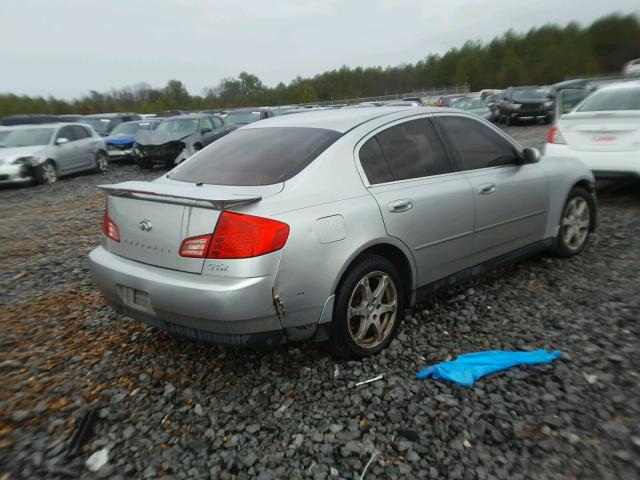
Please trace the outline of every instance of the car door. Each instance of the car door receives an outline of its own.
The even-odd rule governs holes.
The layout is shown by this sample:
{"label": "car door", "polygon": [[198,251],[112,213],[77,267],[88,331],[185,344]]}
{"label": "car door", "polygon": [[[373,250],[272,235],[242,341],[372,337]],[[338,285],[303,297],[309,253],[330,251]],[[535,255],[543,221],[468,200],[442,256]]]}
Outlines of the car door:
{"label": "car door", "polygon": [[[64,126],[57,131],[55,142],[55,155],[59,175],[78,170],[80,163],[75,134],[71,126]],[[66,142],[60,143],[62,139],[66,139]]]}
{"label": "car door", "polygon": [[72,125],[71,128],[73,129],[76,139],[76,146],[78,157],[78,166],[82,168],[89,168],[94,166],[95,154],[95,140],[87,131],[84,127],[77,125]]}
{"label": "car door", "polygon": [[223,122],[220,118],[212,116],[213,117],[207,117],[202,121],[206,121],[207,128],[211,128],[211,131],[205,134],[206,139],[204,143],[205,146],[213,142],[223,136],[229,131],[223,127]]}
{"label": "car door", "polygon": [[434,117],[438,128],[446,138],[461,170],[469,181],[474,192],[476,217],[474,231],[473,251],[474,263],[482,262],[544,239],[549,205],[549,181],[546,173],[539,163],[522,164],[520,148],[498,129],[487,123],[469,116],[457,115],[438,115]]}
{"label": "car door", "polygon": [[423,117],[418,119],[405,120],[381,128],[363,139],[357,148],[357,154],[369,191],[378,203],[388,234],[401,240],[410,248],[416,262],[419,286],[425,285],[467,267],[472,248],[474,217],[474,200],[469,182],[462,173],[455,172],[441,140],[429,118]]}

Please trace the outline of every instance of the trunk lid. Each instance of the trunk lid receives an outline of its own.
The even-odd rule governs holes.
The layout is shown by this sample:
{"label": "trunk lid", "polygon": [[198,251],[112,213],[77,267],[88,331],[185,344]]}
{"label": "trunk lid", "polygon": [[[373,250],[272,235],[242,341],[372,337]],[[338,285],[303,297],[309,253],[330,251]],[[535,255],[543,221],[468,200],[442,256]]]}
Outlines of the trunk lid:
{"label": "trunk lid", "polygon": [[640,112],[627,112],[614,111],[610,112],[579,112],[563,115],[557,124],[562,134],[569,147],[575,150],[613,152],[631,151],[640,150]]}
{"label": "trunk lid", "polygon": [[263,187],[197,186],[193,184],[181,182],[142,182],[136,181],[110,185],[99,186],[109,194],[108,212],[111,219],[117,226],[120,234],[120,242],[108,241],[108,250],[119,256],[151,265],[198,274],[202,272],[205,259],[183,257],[179,255],[180,246],[185,238],[213,233],[222,209],[246,203],[259,201],[265,196],[273,195],[281,190],[282,184]]}

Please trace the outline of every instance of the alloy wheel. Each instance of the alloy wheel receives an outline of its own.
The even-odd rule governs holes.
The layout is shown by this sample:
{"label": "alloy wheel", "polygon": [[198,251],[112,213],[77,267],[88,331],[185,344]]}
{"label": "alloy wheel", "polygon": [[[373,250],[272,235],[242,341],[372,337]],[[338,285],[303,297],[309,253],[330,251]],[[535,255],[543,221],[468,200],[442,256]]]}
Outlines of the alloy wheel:
{"label": "alloy wheel", "polygon": [[582,197],[576,196],[570,200],[565,209],[562,222],[562,234],[565,245],[572,251],[576,251],[580,249],[586,241],[588,235],[591,215],[589,206],[586,200]]}
{"label": "alloy wheel", "polygon": [[43,183],[47,184],[51,184],[57,182],[57,174],[54,164],[47,162],[41,165],[42,177]]}
{"label": "alloy wheel", "polygon": [[347,315],[347,324],[350,336],[359,347],[367,349],[374,348],[382,343],[392,331],[396,322],[398,299],[397,288],[391,276],[381,271],[375,271],[367,274],[356,284],[349,301]]}
{"label": "alloy wheel", "polygon": [[108,167],[108,160],[106,155],[102,152],[97,152],[96,154],[95,163],[95,167],[97,171],[102,172],[106,172]]}

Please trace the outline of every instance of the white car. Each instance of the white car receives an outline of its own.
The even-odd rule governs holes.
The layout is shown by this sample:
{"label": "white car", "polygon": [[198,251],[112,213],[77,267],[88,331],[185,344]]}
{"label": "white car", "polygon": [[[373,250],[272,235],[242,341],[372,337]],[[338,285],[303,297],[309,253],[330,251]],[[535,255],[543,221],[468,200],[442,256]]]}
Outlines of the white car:
{"label": "white car", "polygon": [[627,75],[640,75],[640,57],[639,59],[635,59],[630,61],[626,63],[623,69],[623,73]]}
{"label": "white car", "polygon": [[[583,161],[593,172],[597,178],[640,178],[640,80],[619,83],[601,88],[581,101],[570,113],[560,115],[548,133],[545,154],[554,157],[574,157]],[[562,95],[567,91],[560,91],[558,103],[562,104]]]}

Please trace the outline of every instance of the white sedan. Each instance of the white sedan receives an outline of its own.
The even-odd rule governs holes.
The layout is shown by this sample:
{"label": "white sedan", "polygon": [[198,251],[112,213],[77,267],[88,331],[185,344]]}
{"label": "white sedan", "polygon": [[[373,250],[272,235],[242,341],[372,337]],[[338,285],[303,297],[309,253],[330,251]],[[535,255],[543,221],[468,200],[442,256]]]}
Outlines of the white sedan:
{"label": "white sedan", "polygon": [[[561,156],[579,158],[591,169],[597,178],[640,178],[640,81],[630,81],[604,87],[587,97],[570,112],[560,116],[548,132],[545,150],[546,155],[557,157]],[[561,96],[558,101],[562,103]]]}

